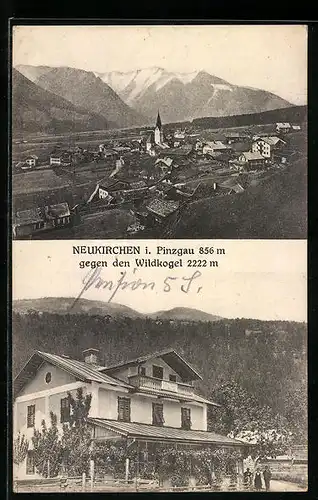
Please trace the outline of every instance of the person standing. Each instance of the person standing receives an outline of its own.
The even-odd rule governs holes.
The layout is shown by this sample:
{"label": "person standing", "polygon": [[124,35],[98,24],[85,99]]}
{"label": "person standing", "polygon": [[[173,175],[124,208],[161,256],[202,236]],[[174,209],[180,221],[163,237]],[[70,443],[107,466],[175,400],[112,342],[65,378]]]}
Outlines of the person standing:
{"label": "person standing", "polygon": [[271,472],[268,466],[266,466],[264,472],[263,470],[263,475],[265,484],[265,488],[267,492],[268,490],[269,492],[270,488]]}
{"label": "person standing", "polygon": [[248,467],[244,473],[244,484],[246,487],[250,487],[251,486],[252,474],[249,468]]}
{"label": "person standing", "polygon": [[254,477],[254,488],[258,491],[262,489],[262,483],[261,472],[259,468],[257,467]]}

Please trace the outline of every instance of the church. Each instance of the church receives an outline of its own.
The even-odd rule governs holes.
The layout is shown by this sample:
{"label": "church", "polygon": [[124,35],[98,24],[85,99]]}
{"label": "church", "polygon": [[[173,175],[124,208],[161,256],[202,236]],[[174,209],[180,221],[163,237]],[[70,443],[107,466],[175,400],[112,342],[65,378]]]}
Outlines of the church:
{"label": "church", "polygon": [[158,109],[158,113],[155,128],[149,135],[146,142],[146,151],[151,155],[155,155],[156,153],[156,148],[159,149],[166,149],[170,147],[164,142],[163,128],[159,110]]}

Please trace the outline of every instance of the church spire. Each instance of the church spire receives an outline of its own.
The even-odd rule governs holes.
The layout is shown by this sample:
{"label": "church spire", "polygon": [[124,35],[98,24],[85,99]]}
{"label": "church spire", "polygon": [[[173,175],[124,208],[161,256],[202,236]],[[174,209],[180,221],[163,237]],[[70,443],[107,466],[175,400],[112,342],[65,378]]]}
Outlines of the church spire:
{"label": "church spire", "polygon": [[158,129],[161,130],[162,126],[162,124],[159,111],[158,109],[157,121],[156,122],[156,127],[160,128]]}

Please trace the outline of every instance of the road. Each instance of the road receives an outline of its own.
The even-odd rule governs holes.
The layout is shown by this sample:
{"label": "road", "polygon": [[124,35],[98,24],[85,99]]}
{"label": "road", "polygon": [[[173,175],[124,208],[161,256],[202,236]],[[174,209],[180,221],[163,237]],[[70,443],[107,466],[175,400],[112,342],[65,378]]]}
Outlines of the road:
{"label": "road", "polygon": [[277,492],[289,492],[296,491],[294,492],[303,491],[307,491],[307,489],[296,484],[297,483],[286,482],[288,481],[271,480],[270,487],[270,491]]}

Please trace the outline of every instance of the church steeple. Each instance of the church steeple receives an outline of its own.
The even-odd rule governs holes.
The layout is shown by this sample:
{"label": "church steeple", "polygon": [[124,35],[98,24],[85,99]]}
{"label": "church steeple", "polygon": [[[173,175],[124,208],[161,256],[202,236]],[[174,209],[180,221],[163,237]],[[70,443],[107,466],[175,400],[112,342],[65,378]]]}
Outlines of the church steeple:
{"label": "church steeple", "polygon": [[157,121],[156,122],[156,127],[160,128],[158,129],[161,130],[162,126],[162,124],[159,111],[158,109]]}

